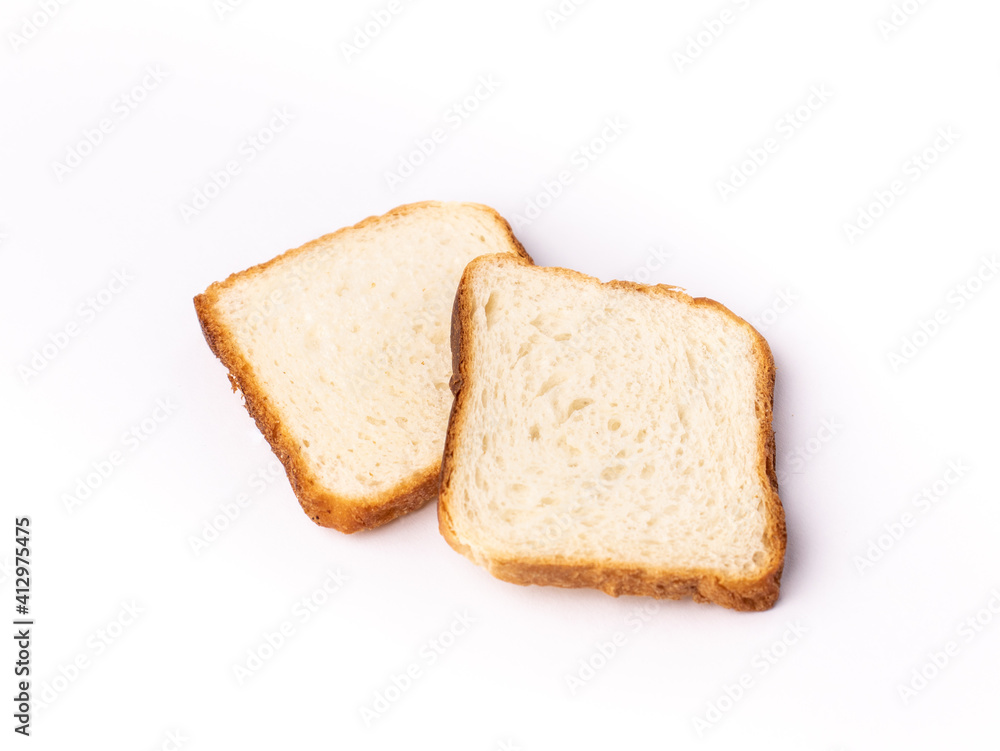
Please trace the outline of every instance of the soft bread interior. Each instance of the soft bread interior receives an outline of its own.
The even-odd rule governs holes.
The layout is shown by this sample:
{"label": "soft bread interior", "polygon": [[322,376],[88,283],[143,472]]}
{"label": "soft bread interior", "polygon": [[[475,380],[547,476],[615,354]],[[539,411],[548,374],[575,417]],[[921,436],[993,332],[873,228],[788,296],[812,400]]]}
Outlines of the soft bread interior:
{"label": "soft bread interior", "polygon": [[738,577],[748,575],[770,560],[765,499],[769,492],[762,466],[762,427],[757,405],[759,364],[754,353],[755,331],[720,307],[696,304],[683,293],[653,294],[619,286],[601,285],[582,275],[483,258],[466,272],[466,305],[462,331],[464,367],[462,410],[453,427],[447,514],[456,539],[483,563],[495,560],[612,562],[678,570],[707,569]]}
{"label": "soft bread interior", "polygon": [[329,492],[362,503],[439,464],[452,396],[448,385],[451,369],[449,338],[451,306],[463,269],[476,255],[511,251],[513,239],[505,225],[490,209],[469,204],[423,204],[404,212],[393,213],[309,244],[303,251],[282,257],[258,273],[245,272],[221,290],[215,310],[258,380],[314,479]]}

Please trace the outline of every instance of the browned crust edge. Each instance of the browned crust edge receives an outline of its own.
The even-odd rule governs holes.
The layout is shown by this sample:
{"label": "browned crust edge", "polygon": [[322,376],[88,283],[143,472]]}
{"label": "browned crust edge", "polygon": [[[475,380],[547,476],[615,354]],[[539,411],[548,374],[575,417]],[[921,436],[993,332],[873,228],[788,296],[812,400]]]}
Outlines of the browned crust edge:
{"label": "browned crust edge", "polygon": [[[365,228],[395,216],[402,216],[426,208],[444,206],[444,202],[427,201],[400,206],[380,216],[371,216],[350,227],[346,227],[277,256],[269,261],[230,275],[225,281],[212,283],[206,291],[194,298],[194,305],[205,338],[211,350],[227,369],[233,390],[242,392],[246,409],[284,467],[292,488],[304,511],[315,523],[347,533],[378,527],[402,515],[420,508],[437,495],[440,478],[440,460],[414,473],[389,490],[361,498],[340,496],[324,487],[297,448],[298,443],[284,424],[253,369],[236,344],[234,336],[215,312],[215,307],[222,292],[239,280],[261,274],[273,265],[293,258],[344,233]],[[466,207],[481,210],[496,222],[518,257],[530,263],[531,259],[515,236],[508,222],[492,208],[478,203],[462,203]]]}
{"label": "browned crust edge", "polygon": [[[465,270],[454,301],[451,336],[453,357],[452,391],[455,395],[446,437],[438,506],[439,530],[451,547],[487,569],[497,578],[522,585],[538,584],[572,588],[582,587],[595,588],[613,596],[638,595],[669,599],[691,598],[695,601],[715,603],[738,611],[760,611],[770,609],[778,599],[786,545],[785,515],[778,495],[772,418],[775,369],[770,347],[753,326],[716,301],[706,298],[692,298],[679,288],[666,285],[649,286],[627,281],[612,280],[606,284],[610,287],[672,297],[693,305],[716,308],[752,332],[758,369],[756,389],[756,412],[760,423],[758,472],[764,488],[769,489],[765,500],[768,523],[765,531],[770,555],[753,577],[739,578],[721,576],[719,572],[705,569],[668,569],[557,557],[539,558],[490,558],[463,542],[456,533],[450,513],[452,477],[456,442],[465,418],[466,391],[463,387],[472,367],[466,329],[472,313],[468,280],[480,265],[518,263],[516,259],[493,255],[474,259]],[[600,280],[572,270],[555,267],[539,268],[540,272],[568,276],[601,286]]]}

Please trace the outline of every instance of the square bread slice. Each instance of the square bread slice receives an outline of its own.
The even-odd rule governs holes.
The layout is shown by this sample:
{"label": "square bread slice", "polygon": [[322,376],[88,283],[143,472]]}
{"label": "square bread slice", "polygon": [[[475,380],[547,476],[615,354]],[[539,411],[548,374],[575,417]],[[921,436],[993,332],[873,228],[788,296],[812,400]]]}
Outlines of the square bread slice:
{"label": "square bread slice", "polygon": [[233,389],[242,391],[246,408],[284,466],[294,492],[305,511],[316,523],[346,532],[376,527],[427,503],[437,493],[444,438],[452,396],[447,385],[452,371],[449,344],[450,314],[457,284],[467,263],[478,255],[504,253],[530,260],[505,220],[491,208],[479,204],[427,202],[403,206],[316,240],[213,285],[193,300],[208,345],[228,369]]}
{"label": "square bread slice", "polygon": [[764,610],[777,600],[785,547],[784,513],[777,493],[772,425],[774,369],[769,347],[756,330],[714,300],[691,298],[678,288],[614,281],[606,283],[568,269],[535,267],[508,256],[483,256],[466,267],[455,300],[452,329],[454,403],[447,434],[438,509],[440,530],[451,546],[499,578],[514,583],[597,588],[611,595],[629,594],[713,602],[738,610]]}

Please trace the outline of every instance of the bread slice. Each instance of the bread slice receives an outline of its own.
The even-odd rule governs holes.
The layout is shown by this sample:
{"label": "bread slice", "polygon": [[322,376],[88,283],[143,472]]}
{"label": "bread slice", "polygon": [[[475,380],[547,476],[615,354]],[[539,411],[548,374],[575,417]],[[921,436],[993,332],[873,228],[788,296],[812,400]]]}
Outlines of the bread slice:
{"label": "bread slice", "polygon": [[430,501],[437,492],[445,429],[452,398],[448,385],[451,369],[449,345],[450,310],[465,264],[482,253],[505,253],[528,259],[506,221],[490,208],[478,204],[427,202],[403,206],[316,240],[213,285],[193,300],[208,345],[228,369],[233,389],[243,392],[246,408],[284,466],[301,507],[316,523],[346,532],[379,526]]}
{"label": "bread slice", "polygon": [[536,267],[507,256],[483,256],[466,267],[455,299],[452,328],[454,402],[447,435],[438,508],[440,530],[451,546],[499,578],[516,583],[598,588],[611,595],[629,594],[713,602],[739,610],[764,610],[777,599],[785,547],[784,515],[777,491],[772,427],[773,361],[767,344],[754,328],[714,300],[692,298],[676,288],[617,281],[606,283],[567,269]]}

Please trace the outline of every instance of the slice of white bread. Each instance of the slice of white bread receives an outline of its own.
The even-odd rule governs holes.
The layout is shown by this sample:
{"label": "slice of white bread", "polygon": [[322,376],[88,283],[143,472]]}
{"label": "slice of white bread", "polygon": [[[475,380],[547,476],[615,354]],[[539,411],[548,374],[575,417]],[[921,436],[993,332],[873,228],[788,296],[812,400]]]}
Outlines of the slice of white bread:
{"label": "slice of white bread", "polygon": [[447,433],[438,508],[440,530],[451,546],[499,578],[516,583],[598,588],[611,595],[630,594],[709,601],[739,610],[764,610],[777,600],[785,547],[784,513],[777,493],[772,425],[773,361],[766,342],[753,327],[713,300],[692,298],[676,288],[617,281],[606,283],[567,269],[535,267],[508,256],[483,256],[467,266],[455,299],[452,328],[454,404]]}
{"label": "slice of white bread", "polygon": [[506,221],[491,208],[479,204],[427,202],[403,206],[316,240],[212,285],[193,301],[208,345],[228,369],[233,389],[243,393],[246,408],[284,466],[302,508],[316,523],[346,532],[376,527],[425,504],[437,494],[445,430],[452,398],[448,385],[451,369],[449,342],[450,314],[457,284],[467,263],[479,254],[507,253],[528,259]]}

